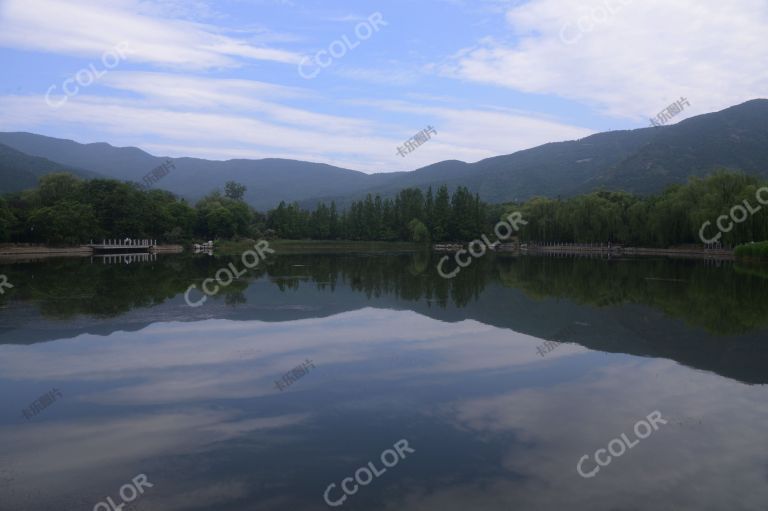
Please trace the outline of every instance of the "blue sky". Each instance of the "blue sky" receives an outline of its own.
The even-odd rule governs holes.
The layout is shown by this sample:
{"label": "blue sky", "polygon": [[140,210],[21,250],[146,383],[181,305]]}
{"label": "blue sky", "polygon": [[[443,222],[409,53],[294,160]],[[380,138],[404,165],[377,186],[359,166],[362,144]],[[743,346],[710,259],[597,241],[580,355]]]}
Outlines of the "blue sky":
{"label": "blue sky", "polygon": [[[368,172],[409,170],[447,159],[474,161],[554,141],[577,139],[598,131],[647,127],[652,117],[683,96],[691,104],[670,123],[766,95],[768,80],[768,3],[763,0],[674,0],[425,0],[421,1],[263,0],[0,0],[0,131],[28,131],[85,142],[105,141],[118,146],[137,146],[153,154],[217,159],[279,157],[322,162]],[[406,157],[397,155],[397,146],[430,124],[438,134]]]}

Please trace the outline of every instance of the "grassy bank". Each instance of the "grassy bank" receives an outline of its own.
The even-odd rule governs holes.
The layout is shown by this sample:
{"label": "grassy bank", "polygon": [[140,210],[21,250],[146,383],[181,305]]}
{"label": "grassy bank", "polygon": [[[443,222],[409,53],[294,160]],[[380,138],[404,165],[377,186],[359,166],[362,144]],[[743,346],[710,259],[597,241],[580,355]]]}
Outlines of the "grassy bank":
{"label": "grassy bank", "polygon": [[746,244],[737,246],[735,250],[735,255],[740,258],[758,259],[763,260],[768,260],[768,241],[762,241],[764,242]]}
{"label": "grassy bank", "polygon": [[31,255],[76,256],[89,255],[93,252],[90,247],[82,245],[70,246],[49,246],[45,245],[24,243],[20,244],[0,244],[0,256],[6,256],[10,257],[24,255]]}
{"label": "grassy bank", "polygon": [[[279,254],[294,253],[382,253],[405,252],[416,252],[420,250],[429,250],[431,245],[406,242],[381,242],[359,241],[346,241],[336,240],[332,241],[316,240],[269,240],[269,246]],[[247,241],[221,241],[216,243],[215,248],[217,254],[233,255],[240,254],[246,250],[252,249],[256,241],[251,240]]]}

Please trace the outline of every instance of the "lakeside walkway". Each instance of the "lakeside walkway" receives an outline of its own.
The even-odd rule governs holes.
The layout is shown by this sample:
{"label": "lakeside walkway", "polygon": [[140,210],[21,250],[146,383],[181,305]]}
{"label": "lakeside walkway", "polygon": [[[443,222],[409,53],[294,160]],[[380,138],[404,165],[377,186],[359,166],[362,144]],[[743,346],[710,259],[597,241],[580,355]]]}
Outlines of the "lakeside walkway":
{"label": "lakeside walkway", "polygon": [[[518,254],[569,255],[602,256],[609,257],[632,256],[657,256],[705,259],[736,260],[734,250],[722,248],[708,248],[701,246],[666,248],[628,247],[614,244],[602,243],[581,244],[577,243],[522,243],[517,242],[501,244],[493,248],[492,251]],[[433,245],[433,250],[437,252],[456,252],[466,248],[468,244],[456,243],[441,243]]]}
{"label": "lakeside walkway", "polygon": [[[20,260],[37,259],[57,257],[89,257],[99,253],[114,254],[120,253],[120,250],[108,250],[104,251],[96,250],[92,245],[83,245],[67,247],[51,247],[43,245],[31,244],[0,244],[0,260]],[[167,245],[152,245],[149,250],[137,250],[134,252],[153,253],[180,253],[184,251],[184,246],[175,244]],[[122,250],[128,252],[133,252],[132,246],[122,246]]]}

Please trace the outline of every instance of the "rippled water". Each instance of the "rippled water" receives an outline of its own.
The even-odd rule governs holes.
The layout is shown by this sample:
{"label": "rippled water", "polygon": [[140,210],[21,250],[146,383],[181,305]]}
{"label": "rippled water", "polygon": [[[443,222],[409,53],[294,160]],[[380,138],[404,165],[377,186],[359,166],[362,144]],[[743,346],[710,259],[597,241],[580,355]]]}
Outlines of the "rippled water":
{"label": "rippled water", "polygon": [[[120,505],[120,489],[142,473],[150,484],[123,510],[323,510],[343,499],[337,510],[767,510],[768,500],[768,388],[768,279],[761,269],[701,262],[486,257],[450,281],[438,277],[431,254],[345,255],[278,255],[198,308],[186,306],[182,293],[234,259],[167,255],[153,262],[114,265],[68,260],[0,265],[14,287],[0,298],[0,510],[99,510],[108,497]],[[623,434],[630,440],[621,453],[600,468],[593,456]],[[635,425],[657,410],[663,419],[646,439],[637,439]],[[389,469],[382,464],[382,454],[403,439],[409,447]],[[34,401],[54,389],[60,394],[37,413],[24,415]],[[371,461],[376,475],[364,486],[353,480]],[[305,368],[287,383],[281,377],[303,363]]]}

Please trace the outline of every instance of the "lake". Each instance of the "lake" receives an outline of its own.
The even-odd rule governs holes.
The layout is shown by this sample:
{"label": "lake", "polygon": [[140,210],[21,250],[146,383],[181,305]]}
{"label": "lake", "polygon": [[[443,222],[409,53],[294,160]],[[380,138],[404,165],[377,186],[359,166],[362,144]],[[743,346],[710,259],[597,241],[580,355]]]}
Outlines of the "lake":
{"label": "lake", "polygon": [[421,253],[275,254],[196,308],[185,303],[184,292],[240,258],[163,254],[154,261],[108,264],[98,258],[0,264],[0,271],[14,287],[0,296],[0,511],[73,510],[396,510],[400,511],[569,510],[767,510],[768,498],[768,271],[735,263],[657,259],[485,256],[449,280],[437,275],[438,254]]}

